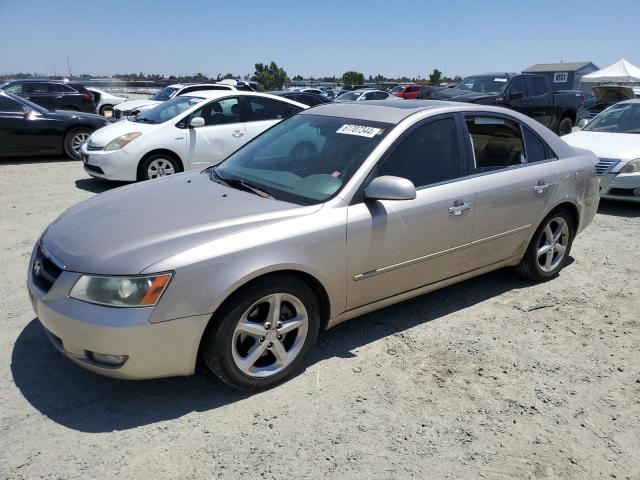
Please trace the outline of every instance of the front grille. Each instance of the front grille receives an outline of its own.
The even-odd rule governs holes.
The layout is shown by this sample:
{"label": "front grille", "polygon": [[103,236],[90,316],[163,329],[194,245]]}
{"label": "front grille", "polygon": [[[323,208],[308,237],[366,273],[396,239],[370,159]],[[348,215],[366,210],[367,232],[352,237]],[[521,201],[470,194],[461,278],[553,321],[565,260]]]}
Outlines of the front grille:
{"label": "front grille", "polygon": [[86,164],[84,165],[87,170],[95,172],[100,174],[104,174],[104,172],[101,168],[101,167],[89,164]]}
{"label": "front grille", "polygon": [[47,294],[62,272],[62,269],[57,266],[53,261],[46,256],[41,245],[38,245],[32,267],[32,278],[37,287]]}
{"label": "front grille", "polygon": [[611,188],[608,193],[608,194],[612,195],[623,196],[636,196],[634,192],[635,189],[631,188],[627,189],[623,188]]}
{"label": "front grille", "polygon": [[596,170],[597,174],[601,176],[610,173],[613,169],[619,162],[619,160],[615,159],[600,158],[596,166]]}

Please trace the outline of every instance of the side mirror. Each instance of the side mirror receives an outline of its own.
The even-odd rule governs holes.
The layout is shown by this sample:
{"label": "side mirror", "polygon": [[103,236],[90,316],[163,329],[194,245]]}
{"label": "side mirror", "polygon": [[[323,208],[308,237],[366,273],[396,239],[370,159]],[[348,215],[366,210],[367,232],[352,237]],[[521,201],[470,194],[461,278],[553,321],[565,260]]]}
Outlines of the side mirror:
{"label": "side mirror", "polygon": [[374,179],[365,189],[364,194],[366,199],[377,200],[408,200],[416,198],[416,190],[414,184],[409,180],[404,178],[393,176],[382,176]]}
{"label": "side mirror", "polygon": [[195,117],[193,118],[192,118],[189,124],[190,128],[196,128],[203,127],[205,124],[204,118],[200,117]]}
{"label": "side mirror", "polygon": [[581,118],[583,119],[580,119],[577,125],[577,126],[579,129],[583,129],[589,122],[589,119],[585,118]]}
{"label": "side mirror", "polygon": [[524,93],[522,92],[511,92],[508,97],[508,100],[514,100],[521,99],[524,97]]}
{"label": "side mirror", "polygon": [[32,112],[32,110],[28,108],[24,107],[23,108],[23,117],[24,119],[28,119]]}

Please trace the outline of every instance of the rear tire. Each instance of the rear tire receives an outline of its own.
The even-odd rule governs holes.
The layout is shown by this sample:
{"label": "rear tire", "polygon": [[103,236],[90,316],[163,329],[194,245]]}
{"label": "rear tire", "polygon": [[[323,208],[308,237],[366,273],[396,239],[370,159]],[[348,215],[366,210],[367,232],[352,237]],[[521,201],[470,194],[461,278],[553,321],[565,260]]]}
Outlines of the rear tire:
{"label": "rear tire", "polygon": [[572,216],[565,210],[556,210],[548,215],[535,232],[520,263],[515,268],[516,272],[525,278],[539,282],[547,281],[557,275],[567,262],[575,233],[575,227]]}
{"label": "rear tire", "polygon": [[81,153],[80,149],[83,143],[88,139],[92,132],[93,131],[85,127],[81,127],[69,131],[65,136],[63,144],[64,150],[68,157],[74,160],[81,160]]}
{"label": "rear tire", "polygon": [[566,135],[571,133],[573,128],[573,121],[568,117],[563,117],[558,125],[557,132],[559,136],[561,136]]}
{"label": "rear tire", "polygon": [[230,386],[241,391],[253,391],[271,387],[293,376],[304,364],[305,358],[316,342],[320,327],[320,311],[317,298],[310,287],[295,277],[284,274],[276,274],[258,280],[237,292],[213,317],[203,337],[201,348],[201,354],[205,364],[217,377]]}

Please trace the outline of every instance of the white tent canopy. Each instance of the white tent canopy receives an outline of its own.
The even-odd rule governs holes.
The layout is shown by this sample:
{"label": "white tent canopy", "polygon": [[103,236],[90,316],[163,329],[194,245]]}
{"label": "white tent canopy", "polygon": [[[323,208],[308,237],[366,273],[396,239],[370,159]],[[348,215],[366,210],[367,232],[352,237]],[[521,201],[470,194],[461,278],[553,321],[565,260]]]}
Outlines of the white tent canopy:
{"label": "white tent canopy", "polygon": [[628,82],[640,82],[640,68],[637,67],[624,59],[622,59],[600,70],[582,76],[581,82],[586,83],[615,82],[619,83]]}

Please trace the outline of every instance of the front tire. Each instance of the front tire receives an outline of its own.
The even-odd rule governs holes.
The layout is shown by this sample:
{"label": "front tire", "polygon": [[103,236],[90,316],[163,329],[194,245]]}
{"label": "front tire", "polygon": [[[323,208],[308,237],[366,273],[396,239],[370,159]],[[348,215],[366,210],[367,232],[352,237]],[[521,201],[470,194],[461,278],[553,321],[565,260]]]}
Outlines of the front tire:
{"label": "front tire", "polygon": [[292,376],[303,366],[305,358],[315,343],[320,329],[320,313],[318,301],[313,292],[305,283],[290,275],[278,274],[260,279],[235,294],[221,310],[215,314],[203,338],[201,352],[204,362],[215,375],[231,387],[243,391],[252,391],[271,387]]}
{"label": "front tire", "polygon": [[566,135],[571,133],[573,128],[573,123],[570,117],[563,117],[558,125],[558,135],[561,136]]}
{"label": "front tire", "polygon": [[82,127],[69,131],[65,136],[63,144],[64,150],[68,157],[74,160],[81,160],[81,147],[88,139],[92,132],[90,129]]}
{"label": "front tire", "polygon": [[565,210],[558,210],[548,215],[538,228],[532,238],[524,256],[521,261],[515,268],[518,273],[525,278],[540,282],[548,280],[557,275],[567,262],[575,233],[575,227],[572,216]]}
{"label": "front tire", "polygon": [[171,156],[164,153],[157,153],[149,156],[143,161],[140,167],[139,176],[139,180],[150,180],[174,174],[180,172],[180,166],[177,160]]}

